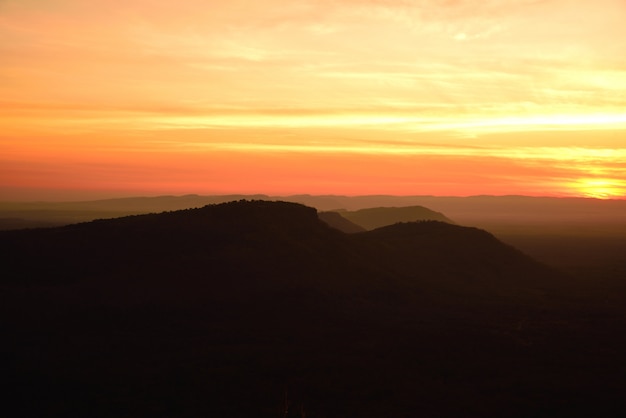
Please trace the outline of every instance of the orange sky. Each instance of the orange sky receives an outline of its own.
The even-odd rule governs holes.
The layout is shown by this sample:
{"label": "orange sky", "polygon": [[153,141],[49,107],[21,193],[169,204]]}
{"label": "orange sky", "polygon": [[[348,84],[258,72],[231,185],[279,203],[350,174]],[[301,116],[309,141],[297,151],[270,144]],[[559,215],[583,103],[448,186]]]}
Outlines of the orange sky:
{"label": "orange sky", "polygon": [[71,199],[140,195],[199,193],[463,195],[486,194],[513,194],[626,198],[626,3],[622,0],[181,0],[177,1],[133,0],[0,0],[0,200]]}

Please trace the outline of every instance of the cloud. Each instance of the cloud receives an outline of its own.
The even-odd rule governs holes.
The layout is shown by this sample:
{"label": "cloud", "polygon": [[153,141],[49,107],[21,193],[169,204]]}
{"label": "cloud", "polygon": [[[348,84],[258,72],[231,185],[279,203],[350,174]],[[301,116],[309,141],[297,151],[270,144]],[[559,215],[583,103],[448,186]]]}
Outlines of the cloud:
{"label": "cloud", "polygon": [[[0,88],[0,95],[6,102],[30,102],[34,108],[48,103],[75,108],[112,108],[161,109],[189,108],[191,119],[208,107],[239,109],[261,114],[268,108],[297,109],[346,109],[346,125],[353,126],[354,116],[377,108],[383,115],[377,120],[395,120],[413,108],[428,108],[463,127],[476,123],[463,120],[469,108],[479,121],[491,119],[491,129],[529,126],[501,123],[507,117],[538,121],[545,116],[570,115],[573,125],[577,114],[617,115],[626,102],[626,60],[626,38],[623,25],[624,7],[614,0],[573,5],[566,0],[454,1],[417,0],[285,1],[281,0],[213,2],[190,0],[175,2],[126,1],[114,8],[102,0],[83,2],[72,0],[5,1],[0,23],[0,52],[3,57],[0,75],[6,82]],[[275,123],[286,125],[293,121],[274,118]]]}

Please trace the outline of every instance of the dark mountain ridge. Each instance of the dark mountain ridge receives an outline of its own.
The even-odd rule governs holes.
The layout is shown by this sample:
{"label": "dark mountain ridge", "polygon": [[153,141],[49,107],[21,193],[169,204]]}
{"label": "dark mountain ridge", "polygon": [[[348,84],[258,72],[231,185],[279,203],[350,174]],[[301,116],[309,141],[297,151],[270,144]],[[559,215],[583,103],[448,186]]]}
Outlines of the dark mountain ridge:
{"label": "dark mountain ridge", "polygon": [[[587,416],[601,407],[619,407],[622,368],[617,364],[626,345],[618,330],[625,324],[623,314],[577,303],[568,293],[570,282],[481,230],[437,222],[404,223],[358,234],[344,234],[321,221],[314,209],[290,202],[238,201],[194,209],[105,220],[47,229],[0,232],[3,273],[0,283],[0,330],[4,334],[0,368],[8,385],[3,406],[10,416],[147,416],[294,417],[305,411],[308,417],[465,416]],[[285,397],[291,406],[286,412]]]}
{"label": "dark mountain ridge", "polygon": [[[140,197],[78,202],[0,202],[0,230],[64,225],[101,218],[112,218],[136,214],[177,210],[243,199],[257,199],[290,201],[305,204],[321,211],[338,210],[354,211],[365,208],[382,207],[402,207],[419,205],[443,213],[458,224],[478,227],[489,231],[505,242],[513,245],[541,261],[580,277],[595,281],[600,276],[611,282],[611,287],[619,282],[626,271],[624,248],[626,244],[626,199],[603,200],[599,199],[516,196],[481,196],[459,197],[431,196],[332,196],[296,195],[283,197],[259,195],[221,195],[209,196],[187,195],[181,196]],[[417,219],[395,219],[388,224]]]}
{"label": "dark mountain ridge", "polygon": [[[56,228],[19,231],[6,231],[0,235],[0,248],[5,256],[6,281],[56,284],[84,280],[139,266],[145,271],[147,265],[156,272],[142,276],[159,278],[158,270],[150,266],[172,267],[194,270],[199,263],[214,274],[231,274],[230,269],[238,276],[271,275],[274,281],[297,272],[300,276],[344,274],[341,283],[365,282],[371,276],[399,275],[420,276],[421,280],[444,276],[452,265],[470,275],[474,272],[488,279],[495,279],[495,273],[518,277],[532,270],[532,275],[550,282],[554,273],[499,241],[485,231],[436,222],[401,223],[365,233],[348,236],[330,227],[319,218],[315,209],[294,203],[244,200],[200,208],[95,221]],[[493,272],[482,268],[493,264]],[[28,262],[35,258],[37,263]]]}

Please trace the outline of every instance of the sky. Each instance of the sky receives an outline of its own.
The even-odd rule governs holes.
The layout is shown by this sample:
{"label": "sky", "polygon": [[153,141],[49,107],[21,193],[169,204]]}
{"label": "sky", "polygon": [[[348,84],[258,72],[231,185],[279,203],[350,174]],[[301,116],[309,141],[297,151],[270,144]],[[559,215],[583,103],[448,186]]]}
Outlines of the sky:
{"label": "sky", "polygon": [[301,194],[488,195],[574,196],[626,199],[626,1],[620,0],[181,0],[0,0],[0,200],[75,200],[136,195],[260,193],[276,195]]}

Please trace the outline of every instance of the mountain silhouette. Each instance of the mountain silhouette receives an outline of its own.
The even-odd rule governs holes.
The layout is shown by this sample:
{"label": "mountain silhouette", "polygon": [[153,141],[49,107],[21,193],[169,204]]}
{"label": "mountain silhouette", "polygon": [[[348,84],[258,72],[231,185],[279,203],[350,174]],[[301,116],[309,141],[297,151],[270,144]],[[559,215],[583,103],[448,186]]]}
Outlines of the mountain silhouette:
{"label": "mountain silhouette", "polygon": [[340,213],[336,212],[329,211],[327,212],[319,212],[318,217],[324,222],[330,226],[343,232],[348,233],[364,232],[366,229],[350,221],[343,217]]}
{"label": "mountain silhouette", "polygon": [[404,207],[379,207],[362,209],[354,211],[339,211],[340,215],[346,219],[368,230],[370,230],[401,222],[410,222],[426,220],[440,221],[450,223],[455,223],[441,213],[433,211],[423,206],[408,206]]}
{"label": "mountain silhouette", "polygon": [[366,232],[345,234],[322,221],[314,208],[287,202],[237,201],[193,209],[104,220],[55,228],[1,232],[0,241],[3,271],[0,296],[1,368],[6,383],[3,406],[8,416],[167,416],[272,417],[503,416],[582,416],[620,405],[622,367],[618,366],[624,347],[623,316],[575,300],[568,291],[569,281],[482,230],[433,221],[402,223]]}

